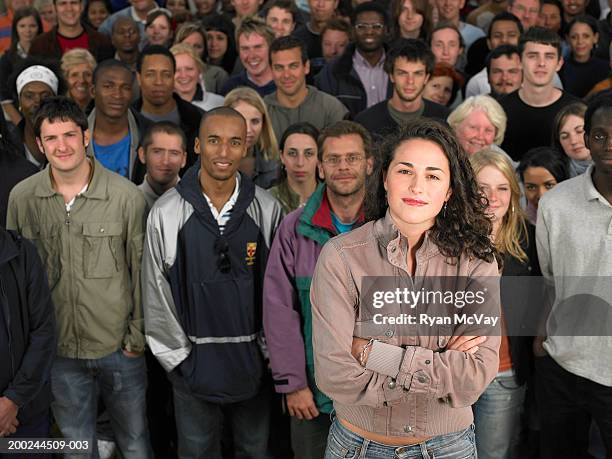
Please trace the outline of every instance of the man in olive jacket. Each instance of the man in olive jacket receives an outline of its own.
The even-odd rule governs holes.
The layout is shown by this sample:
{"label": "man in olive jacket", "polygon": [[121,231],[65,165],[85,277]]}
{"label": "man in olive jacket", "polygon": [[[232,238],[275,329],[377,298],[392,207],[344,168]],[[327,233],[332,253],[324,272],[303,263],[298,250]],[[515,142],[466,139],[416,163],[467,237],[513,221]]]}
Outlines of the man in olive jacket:
{"label": "man in olive jacket", "polygon": [[141,192],[131,182],[109,171],[85,152],[91,138],[86,117],[75,103],[63,97],[54,97],[46,100],[39,109],[34,121],[36,141],[49,162],[45,169],[18,184],[10,193],[7,225],[35,243],[46,269],[56,313],[58,330],[58,354],[51,371],[54,416],[64,436],[72,440],[88,440],[94,448],[97,393],[101,394],[110,417],[117,444],[123,458],[145,459],[151,456],[145,414],[146,369],[143,354],[144,342],[139,270],[143,244],[146,205]]}

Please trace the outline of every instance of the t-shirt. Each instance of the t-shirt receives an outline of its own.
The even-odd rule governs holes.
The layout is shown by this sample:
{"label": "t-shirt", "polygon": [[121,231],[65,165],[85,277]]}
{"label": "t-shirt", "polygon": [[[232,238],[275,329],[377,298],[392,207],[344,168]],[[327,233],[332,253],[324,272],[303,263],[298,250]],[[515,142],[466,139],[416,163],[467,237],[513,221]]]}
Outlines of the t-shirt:
{"label": "t-shirt", "polygon": [[108,169],[121,175],[124,177],[128,178],[129,174],[130,151],[131,141],[131,137],[129,133],[125,137],[118,142],[108,145],[99,145],[94,140],[93,145],[94,153],[97,160]]}
{"label": "t-shirt", "polygon": [[57,32],[57,37],[61,51],[62,55],[68,51],[76,48],[89,49],[89,37],[85,30],[81,34],[76,37],[71,38],[65,37],[58,33]]}
{"label": "t-shirt", "polygon": [[180,126],[181,122],[180,115],[178,111],[178,107],[175,107],[173,110],[165,114],[160,115],[156,114],[149,113],[141,110],[141,114],[151,121],[156,122],[167,121],[172,122]]}
{"label": "t-shirt", "polygon": [[337,231],[341,234],[344,233],[348,232],[352,230],[356,222],[351,222],[353,223],[346,224],[340,221],[338,217],[332,212],[331,211],[332,222]]}
{"label": "t-shirt", "polygon": [[411,112],[402,112],[394,108],[390,102],[388,102],[387,107],[389,111],[389,114],[397,124],[401,126],[406,125],[411,122],[415,121],[423,115],[425,109],[425,105],[423,102],[417,111]]}
{"label": "t-shirt", "polygon": [[551,142],[554,118],[562,108],[578,100],[567,92],[563,92],[558,100],[547,106],[541,107],[533,107],[527,104],[521,99],[518,90],[501,99],[500,102],[507,116],[507,128],[501,148],[510,155],[513,160],[519,161],[529,149],[541,146],[550,146]]}

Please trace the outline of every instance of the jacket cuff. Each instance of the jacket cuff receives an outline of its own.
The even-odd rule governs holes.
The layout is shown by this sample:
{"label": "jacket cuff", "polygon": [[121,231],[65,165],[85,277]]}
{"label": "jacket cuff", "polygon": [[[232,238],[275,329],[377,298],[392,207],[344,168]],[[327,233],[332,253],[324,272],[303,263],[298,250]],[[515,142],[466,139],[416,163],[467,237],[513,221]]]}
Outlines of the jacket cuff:
{"label": "jacket cuff", "polygon": [[138,353],[144,352],[145,348],[145,337],[139,332],[134,333],[134,329],[130,326],[127,333],[124,338],[122,343],[123,349],[129,352]]}
{"label": "jacket cuff", "polygon": [[432,393],[434,386],[432,372],[433,374],[433,368],[434,354],[433,350],[418,346],[409,346],[406,352],[410,352],[412,355],[404,361],[401,367],[401,371],[400,382],[405,389],[414,394],[428,394]]}
{"label": "jacket cuff", "polygon": [[401,347],[378,341],[373,341],[366,363],[365,368],[380,374],[396,378],[399,372],[405,351]]}
{"label": "jacket cuff", "polygon": [[17,405],[18,409],[19,409],[23,408],[21,407],[27,402],[24,400],[20,397],[18,395],[14,390],[9,388],[3,394],[3,396],[7,398]]}

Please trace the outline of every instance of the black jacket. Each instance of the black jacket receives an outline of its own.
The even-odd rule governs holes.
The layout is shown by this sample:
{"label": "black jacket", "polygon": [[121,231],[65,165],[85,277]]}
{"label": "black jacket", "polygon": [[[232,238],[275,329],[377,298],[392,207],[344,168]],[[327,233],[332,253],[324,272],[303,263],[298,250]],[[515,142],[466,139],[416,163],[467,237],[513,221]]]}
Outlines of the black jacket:
{"label": "black jacket", "polygon": [[[380,140],[385,136],[396,132],[399,128],[399,126],[389,113],[388,104],[388,100],[379,103],[360,113],[355,117],[355,121],[363,125],[371,134],[374,140]],[[428,118],[436,119],[445,123],[449,112],[448,108],[439,104],[423,99],[425,106],[422,116]]]}
{"label": "black jacket", "polygon": [[0,338],[9,349],[8,355],[2,355],[2,363],[0,367],[0,393],[19,405],[18,419],[21,424],[27,424],[46,414],[49,409],[51,396],[50,387],[50,372],[56,350],[56,335],[54,310],[44,268],[33,244],[23,239],[15,233],[0,229],[0,312],[4,326],[0,331]]}
{"label": "black jacket", "polygon": [[22,180],[40,171],[24,157],[7,151],[0,151],[0,227],[5,229],[6,223],[6,219],[9,194],[13,187]]}
{"label": "black jacket", "polygon": [[[181,175],[192,165],[196,162],[197,156],[194,149],[195,138],[198,136],[200,123],[204,111],[189,102],[185,101],[173,92],[173,97],[176,103],[180,119],[180,126],[183,130],[187,138],[187,161],[186,165],[181,171]],[[143,102],[141,97],[133,103],[132,107],[136,112],[141,113]],[[134,175],[133,181],[136,182],[136,169]],[[137,163],[140,164],[139,160]]]}
{"label": "black jacket", "polygon": [[[535,232],[535,227],[528,223],[528,241],[522,241],[521,245],[529,260],[524,263],[517,259],[506,254],[504,257],[504,264],[502,272],[502,287],[503,285],[503,278],[509,276],[541,276],[540,267],[536,249]],[[533,337],[529,336],[508,336],[509,342],[510,352],[517,383],[522,384],[528,381],[533,373],[532,369],[533,365],[533,352],[532,347],[533,341]],[[504,300],[504,288],[502,288],[502,309],[507,320],[514,316],[512,310],[513,305]],[[531,297],[525,301],[532,305]],[[512,324],[511,329],[518,328]],[[512,295],[516,299],[516,292]]]}
{"label": "black jacket", "polygon": [[[354,70],[352,61],[355,50],[355,44],[350,44],[345,50],[343,54],[330,62],[325,66],[315,78],[315,85],[321,90],[338,98],[349,110],[353,118],[356,115],[367,108],[367,95],[364,87],[356,71]],[[387,87],[387,98],[391,97],[393,93],[393,86],[389,80]]]}

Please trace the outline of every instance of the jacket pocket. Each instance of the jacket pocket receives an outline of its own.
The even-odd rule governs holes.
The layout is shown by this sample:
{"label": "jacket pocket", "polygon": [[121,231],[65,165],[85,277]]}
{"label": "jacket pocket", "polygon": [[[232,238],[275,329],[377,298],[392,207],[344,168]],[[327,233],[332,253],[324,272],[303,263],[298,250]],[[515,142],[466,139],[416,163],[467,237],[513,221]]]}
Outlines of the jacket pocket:
{"label": "jacket pocket", "polygon": [[46,226],[40,225],[29,225],[24,227],[22,231],[23,237],[32,241],[35,245],[42,262],[46,269],[49,287],[52,291],[57,284],[61,275],[62,267],[61,263],[62,243],[60,234],[61,230],[60,224]]}
{"label": "jacket pocket", "polygon": [[122,233],[122,222],[106,222],[104,223],[84,223],[83,226],[83,270],[85,278],[109,278],[116,274],[124,264],[122,261],[124,257],[121,237]]}

